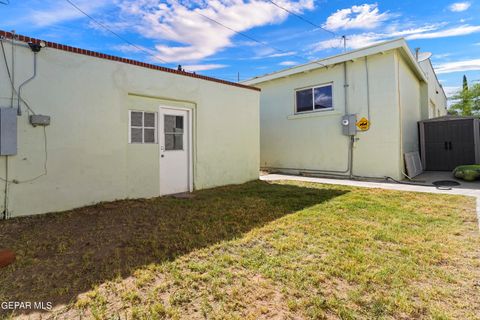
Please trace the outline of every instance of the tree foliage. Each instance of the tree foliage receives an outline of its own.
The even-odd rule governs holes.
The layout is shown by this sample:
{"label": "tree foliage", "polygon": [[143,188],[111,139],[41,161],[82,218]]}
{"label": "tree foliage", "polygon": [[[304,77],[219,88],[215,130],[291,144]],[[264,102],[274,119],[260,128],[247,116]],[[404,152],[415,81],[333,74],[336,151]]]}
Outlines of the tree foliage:
{"label": "tree foliage", "polygon": [[464,76],[462,89],[457,92],[451,99],[451,100],[456,102],[450,107],[450,113],[465,116],[480,116],[480,84],[474,84],[473,86],[469,86],[467,81],[466,76]]}

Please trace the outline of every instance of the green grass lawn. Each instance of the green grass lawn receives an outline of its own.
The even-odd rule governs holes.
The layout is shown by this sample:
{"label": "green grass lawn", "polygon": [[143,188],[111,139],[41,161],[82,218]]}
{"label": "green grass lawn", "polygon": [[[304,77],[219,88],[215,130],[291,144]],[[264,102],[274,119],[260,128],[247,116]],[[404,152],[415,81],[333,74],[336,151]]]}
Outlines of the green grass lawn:
{"label": "green grass lawn", "polygon": [[0,245],[14,249],[19,256],[16,263],[0,271],[0,301],[52,301],[54,311],[40,314],[24,311],[8,315],[12,317],[57,316],[61,319],[159,319],[163,318],[186,319],[409,319],[414,318],[447,319],[480,319],[480,238],[476,220],[474,199],[457,196],[401,192],[295,182],[272,182],[256,182],[195,192],[191,200],[167,197],[144,200],[130,200],[107,203],[66,212],[0,222]]}

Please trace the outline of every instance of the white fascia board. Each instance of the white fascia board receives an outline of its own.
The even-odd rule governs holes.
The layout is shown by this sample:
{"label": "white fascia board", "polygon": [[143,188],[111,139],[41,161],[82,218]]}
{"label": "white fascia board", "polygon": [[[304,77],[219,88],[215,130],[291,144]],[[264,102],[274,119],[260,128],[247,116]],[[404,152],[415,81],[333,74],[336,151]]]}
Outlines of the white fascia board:
{"label": "white fascia board", "polygon": [[406,42],[403,38],[399,38],[356,50],[308,63],[268,74],[254,78],[241,82],[242,84],[249,85],[253,85],[297,74],[331,66],[348,61],[357,59],[372,55],[381,53],[393,50],[400,49],[403,53],[404,58],[420,80],[426,81],[425,75],[413,56]]}

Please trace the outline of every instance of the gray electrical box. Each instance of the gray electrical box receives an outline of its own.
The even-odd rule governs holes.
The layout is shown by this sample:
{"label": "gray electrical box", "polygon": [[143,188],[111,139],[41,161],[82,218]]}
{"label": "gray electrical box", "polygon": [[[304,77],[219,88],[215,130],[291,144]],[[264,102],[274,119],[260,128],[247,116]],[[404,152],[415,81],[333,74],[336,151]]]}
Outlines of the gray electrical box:
{"label": "gray electrical box", "polygon": [[4,156],[15,155],[17,154],[17,109],[15,108],[4,107],[0,109],[0,156]]}
{"label": "gray electrical box", "polygon": [[344,135],[351,136],[356,135],[357,132],[356,125],[357,118],[355,114],[348,114],[350,115],[345,115],[342,117],[342,121],[341,123],[342,127],[342,131]]}
{"label": "gray electrical box", "polygon": [[30,124],[35,127],[36,126],[48,126],[50,123],[50,116],[42,115],[31,115],[30,118]]}

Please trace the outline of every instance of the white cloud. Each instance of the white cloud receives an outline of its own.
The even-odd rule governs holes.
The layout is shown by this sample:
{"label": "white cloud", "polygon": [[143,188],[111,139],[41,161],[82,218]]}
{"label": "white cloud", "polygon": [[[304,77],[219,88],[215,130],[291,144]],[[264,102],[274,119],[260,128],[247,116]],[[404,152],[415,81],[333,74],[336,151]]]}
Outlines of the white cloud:
{"label": "white cloud", "polygon": [[[182,5],[175,0],[162,1],[158,0],[122,0],[121,5],[122,11],[133,23],[134,28],[145,37],[155,40],[157,44],[155,48],[162,59],[171,62],[197,61],[214,54],[227,47],[232,45],[232,38],[236,35],[234,31],[229,30],[216,23],[201,16],[203,15],[215,20],[237,31],[242,32],[255,27],[282,22],[289,14],[270,3],[262,1],[222,0],[193,2],[188,0]],[[296,13],[301,13],[305,10],[313,9],[313,0],[301,0],[295,1],[277,0],[280,5]]]}
{"label": "white cloud", "polygon": [[[122,45],[117,45],[112,48],[115,49],[115,50],[123,53],[140,53],[145,50],[145,51],[150,52],[151,50],[146,47],[145,47],[138,45],[134,46],[127,44],[120,44]],[[151,53],[154,54],[153,50]]]}
{"label": "white cloud", "polygon": [[480,59],[474,59],[470,60],[466,60],[460,61],[450,62],[439,64],[434,66],[434,68],[437,74],[451,73],[456,72],[460,72],[476,70],[480,70]]}
{"label": "white cloud", "polygon": [[445,25],[443,24],[428,24],[423,26],[414,28],[410,28],[401,30],[398,29],[398,25],[393,28],[389,28],[385,33],[391,36],[392,37],[403,37],[417,34],[421,34],[426,32],[433,31],[437,30],[443,26]]}
{"label": "white cloud", "polygon": [[272,52],[277,52],[273,49],[269,48],[263,48],[259,50],[255,50],[258,52],[254,55],[256,56],[243,58],[241,59],[244,60],[259,59],[278,58],[287,57],[296,55],[298,53],[295,51],[291,51],[275,53]]}
{"label": "white cloud", "polygon": [[450,57],[453,54],[449,53],[446,53],[442,54],[436,54],[433,56],[437,59],[442,59]]}
{"label": "white cloud", "polygon": [[283,61],[279,63],[279,65],[284,66],[293,66],[298,64],[297,62],[293,61]]}
{"label": "white cloud", "polygon": [[[419,39],[428,39],[448,37],[459,36],[480,32],[480,26],[465,25],[457,27],[441,29],[445,24],[431,24],[420,27],[401,30],[392,29],[387,32],[378,33],[370,32],[354,34],[347,36],[347,49],[357,49],[379,43],[388,40],[400,37],[403,37],[408,40]],[[332,48],[342,48],[344,43],[338,40],[340,39],[329,39],[313,45],[311,49],[315,52]]]}
{"label": "white cloud", "polygon": [[480,26],[463,25],[463,26],[456,27],[442,30],[435,32],[419,33],[410,35],[405,38],[409,39],[427,39],[438,38],[467,35],[478,32],[480,32]]}
{"label": "white cloud", "polygon": [[357,6],[355,5],[350,8],[342,9],[338,10],[328,17],[324,26],[326,29],[335,31],[341,29],[373,29],[379,26],[379,25],[390,17],[389,12],[380,13],[377,4],[364,4]]}
{"label": "white cloud", "polygon": [[[364,33],[362,34],[354,34],[347,37],[346,45],[348,49],[357,49],[369,46],[383,41],[382,36],[384,35],[373,33]],[[342,39],[331,39],[322,41],[312,46],[312,51],[315,52],[323,50],[326,50],[334,48],[343,48],[344,44]]]}
{"label": "white cloud", "polygon": [[209,70],[219,69],[227,67],[227,65],[221,64],[197,64],[193,65],[185,65],[181,67],[186,70],[188,72],[195,72]]}
{"label": "white cloud", "polygon": [[297,53],[294,51],[287,51],[289,52],[279,53],[271,54],[266,57],[270,58],[273,58],[289,56],[295,55]]}
{"label": "white cloud", "polygon": [[450,11],[455,12],[462,12],[468,10],[471,5],[471,3],[469,2],[458,2],[452,4],[448,7]]}
{"label": "white cloud", "polygon": [[462,87],[456,86],[444,86],[443,89],[447,97],[448,98],[449,98],[456,94],[461,88]]}
{"label": "white cloud", "polygon": [[[26,20],[22,23],[27,23],[27,18],[29,23],[31,23],[38,27],[45,27],[60,23],[85,17],[84,15],[65,1],[60,2],[56,1],[47,1],[43,6],[45,9],[40,10],[36,9],[21,20]],[[78,0],[74,3],[84,11],[89,14],[108,4],[108,0],[89,1],[87,0]]]}

